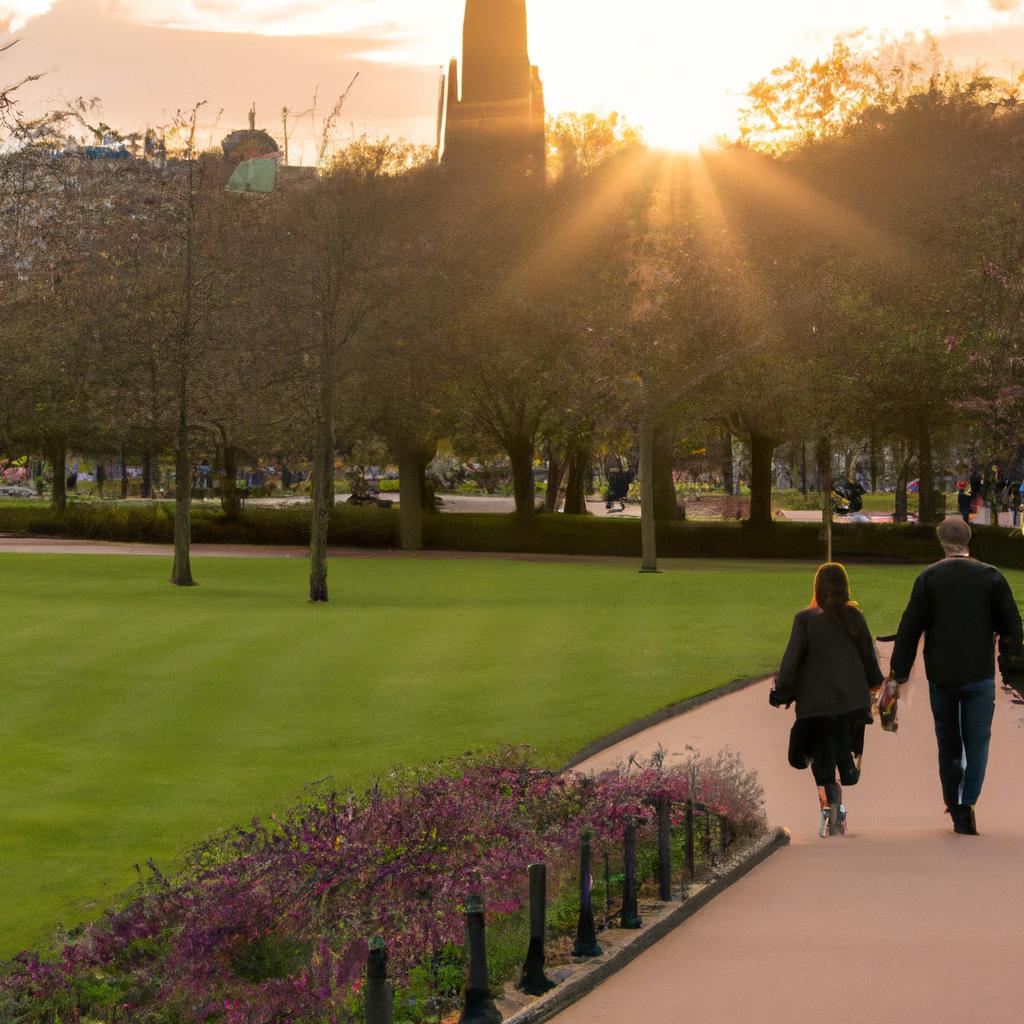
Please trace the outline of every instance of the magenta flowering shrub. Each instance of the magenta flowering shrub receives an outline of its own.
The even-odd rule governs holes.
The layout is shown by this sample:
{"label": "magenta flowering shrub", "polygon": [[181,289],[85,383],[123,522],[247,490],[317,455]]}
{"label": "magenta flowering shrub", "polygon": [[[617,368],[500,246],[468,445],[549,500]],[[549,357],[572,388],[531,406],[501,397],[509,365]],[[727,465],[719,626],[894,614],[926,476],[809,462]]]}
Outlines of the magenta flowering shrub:
{"label": "magenta flowering shrub", "polygon": [[591,831],[597,844],[619,842],[626,822],[649,828],[655,797],[669,795],[676,820],[682,816],[695,769],[695,799],[740,830],[763,823],[760,787],[732,754],[666,769],[659,759],[596,775],[560,774],[531,766],[529,752],[519,749],[465,758],[419,771],[396,769],[363,796],[332,791],[312,794],[285,815],[213,839],[192,851],[187,869],[174,879],[155,877],[120,908],[61,943],[51,954],[22,953],[0,969],[0,1020],[52,1024],[89,1020],[167,1024],[214,1021],[230,1024],[332,1024],[361,1017],[360,992],[370,937],[381,934],[389,944],[391,977],[401,986],[440,951],[463,943],[465,898],[481,892],[490,918],[519,911],[526,904],[525,866],[542,861],[552,866],[552,879],[572,880],[581,832]]}

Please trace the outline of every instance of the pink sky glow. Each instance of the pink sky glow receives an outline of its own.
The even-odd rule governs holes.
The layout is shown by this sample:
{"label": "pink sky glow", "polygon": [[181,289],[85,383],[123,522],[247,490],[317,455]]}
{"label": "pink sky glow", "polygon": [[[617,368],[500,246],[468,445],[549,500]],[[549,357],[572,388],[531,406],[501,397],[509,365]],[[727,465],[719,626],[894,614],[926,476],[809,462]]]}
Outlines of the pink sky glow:
{"label": "pink sky glow", "polygon": [[[0,0],[0,45],[17,37],[20,43],[0,59],[0,80],[5,84],[33,71],[47,74],[24,93],[29,106],[39,108],[81,96],[100,97],[105,121],[125,131],[165,123],[174,111],[206,99],[206,141],[218,141],[229,129],[244,126],[249,103],[256,101],[259,125],[280,137],[281,107],[307,111],[319,86],[321,111],[332,103],[358,70],[360,77],[346,108],[343,133],[400,136],[420,142],[433,142],[438,68],[459,51],[462,0]],[[732,130],[744,87],[793,55],[812,57],[827,51],[836,33],[862,30],[864,40],[927,31],[937,35],[945,53],[963,64],[982,63],[1000,74],[1019,73],[1013,62],[1024,54],[1024,4],[1019,0],[753,0],[685,3],[675,0],[532,0],[529,7],[531,58],[541,66],[550,110],[621,111],[659,144],[693,143]],[[313,153],[308,117],[295,127],[306,159]]]}

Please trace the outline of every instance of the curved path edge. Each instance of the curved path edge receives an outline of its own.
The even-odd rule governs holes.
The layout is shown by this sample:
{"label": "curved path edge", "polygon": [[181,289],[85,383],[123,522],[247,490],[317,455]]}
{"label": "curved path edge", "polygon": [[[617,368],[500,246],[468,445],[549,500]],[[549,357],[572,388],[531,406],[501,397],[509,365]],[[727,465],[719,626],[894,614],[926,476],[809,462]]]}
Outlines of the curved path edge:
{"label": "curved path edge", "polygon": [[758,676],[736,679],[722,686],[707,690],[697,695],[669,705],[630,723],[584,746],[562,766],[562,771],[570,771],[596,755],[654,726],[673,718],[687,713],[703,705],[738,692],[770,678],[766,673]]}
{"label": "curved path edge", "polygon": [[667,915],[637,934],[634,940],[608,954],[607,958],[585,973],[569,979],[531,1005],[504,1019],[502,1024],[539,1024],[552,1018],[583,998],[681,925],[715,898],[729,888],[770,856],[790,843],[790,835],[786,829],[777,828],[755,845],[751,852],[724,874],[681,903]]}

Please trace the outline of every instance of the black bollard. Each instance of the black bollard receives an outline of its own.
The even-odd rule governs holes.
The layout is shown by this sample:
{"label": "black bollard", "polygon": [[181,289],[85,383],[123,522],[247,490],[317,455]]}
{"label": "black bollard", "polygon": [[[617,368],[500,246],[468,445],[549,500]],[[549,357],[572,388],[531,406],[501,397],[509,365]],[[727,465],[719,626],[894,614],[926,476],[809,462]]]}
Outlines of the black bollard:
{"label": "black bollard", "polygon": [[385,940],[379,936],[370,939],[367,966],[367,979],[365,993],[365,1024],[392,1024],[393,1016],[393,991],[387,980],[387,972],[388,954]]}
{"label": "black bollard", "polygon": [[692,884],[695,874],[694,823],[694,806],[696,782],[696,770],[691,769],[689,790],[686,803],[684,831],[684,845],[685,867],[687,882]]}
{"label": "black bollard", "polygon": [[542,864],[534,864],[528,866],[530,899],[530,941],[520,980],[517,987],[524,993],[537,996],[542,995],[555,986],[554,982],[545,975],[545,956],[544,943],[546,928],[546,866]]}
{"label": "black bollard", "polygon": [[464,1005],[458,1024],[500,1024],[501,1016],[491,997],[489,976],[486,954],[484,911],[482,897],[476,893],[468,897],[466,905],[467,937],[469,948],[469,977],[465,992]]}
{"label": "black bollard", "polygon": [[604,928],[608,929],[611,915],[610,911],[611,903],[611,890],[609,854],[606,849],[603,854],[604,874],[604,890],[605,894],[604,917]]}
{"label": "black bollard", "polygon": [[664,902],[671,900],[671,847],[670,824],[670,808],[669,797],[664,794],[657,798],[658,847],[659,861],[659,898]]}
{"label": "black bollard", "polygon": [[620,922],[620,927],[624,929],[637,929],[643,926],[638,912],[637,896],[636,861],[636,826],[631,822],[625,826],[624,835],[624,882],[623,899]]}
{"label": "black bollard", "polygon": [[601,955],[604,951],[597,942],[591,895],[591,836],[589,832],[584,832],[581,837],[580,878],[580,909],[578,921],[576,940],[574,944],[572,955],[576,957],[592,957]]}

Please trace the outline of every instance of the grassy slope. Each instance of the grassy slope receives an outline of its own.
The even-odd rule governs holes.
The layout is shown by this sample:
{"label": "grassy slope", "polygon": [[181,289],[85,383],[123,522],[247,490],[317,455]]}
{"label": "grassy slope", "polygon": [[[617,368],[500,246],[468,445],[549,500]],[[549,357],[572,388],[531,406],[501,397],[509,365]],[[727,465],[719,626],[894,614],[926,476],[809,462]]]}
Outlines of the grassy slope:
{"label": "grassy slope", "polygon": [[[202,560],[197,563],[198,590],[177,590],[166,584],[169,567],[162,559],[8,554],[0,557],[0,615],[9,643],[0,744],[5,829],[0,830],[0,905],[4,908],[0,955],[45,936],[58,918],[69,924],[96,914],[134,879],[133,864],[152,856],[164,867],[202,835],[282,805],[309,781],[332,775],[340,785],[361,786],[383,767],[503,743],[529,743],[556,764],[583,744],[647,712],[731,679],[770,670],[781,655],[793,611],[807,599],[812,567],[784,563],[676,562],[660,577],[640,576],[632,564],[551,564],[486,560],[355,559],[332,563],[333,603],[314,607],[304,602],[306,563],[292,560]],[[917,569],[855,567],[854,586],[877,633],[893,628]]]}

